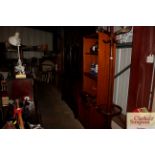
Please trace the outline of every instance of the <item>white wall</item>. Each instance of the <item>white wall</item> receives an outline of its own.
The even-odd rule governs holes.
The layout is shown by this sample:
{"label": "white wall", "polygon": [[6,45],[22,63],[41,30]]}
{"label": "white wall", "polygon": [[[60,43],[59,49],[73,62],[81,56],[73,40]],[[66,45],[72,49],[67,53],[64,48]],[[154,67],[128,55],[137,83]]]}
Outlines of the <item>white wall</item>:
{"label": "white wall", "polygon": [[[127,70],[127,71],[122,74],[114,80],[114,103],[115,103],[122,107],[124,115],[126,113],[127,103],[128,95],[129,81],[130,73],[130,69]],[[117,62],[116,60],[115,72],[115,76],[118,73],[127,66],[131,63],[131,48],[126,48],[128,49],[117,49],[116,58]]]}
{"label": "white wall", "polygon": [[[130,74],[130,69],[128,69],[128,70],[115,79],[114,84],[114,93],[113,100],[115,104],[117,104],[122,107],[123,111],[121,112],[124,114],[126,114],[127,103],[128,95],[129,82]],[[116,49],[116,57],[115,72],[115,76],[118,73],[127,66],[131,63],[131,58],[132,48],[120,48]],[[132,37],[128,38],[127,38],[126,42],[132,42]],[[124,37],[123,39],[126,39],[126,37],[124,36],[119,36],[121,37],[119,38]],[[116,30],[120,28],[119,27],[115,27]],[[132,35],[132,30],[131,33]]]}
{"label": "white wall", "polygon": [[[19,32],[20,33],[20,37],[22,41],[22,44],[32,46],[44,44],[48,44],[48,50],[53,50],[53,37],[52,33],[42,31],[30,28],[19,26],[1,26],[0,29],[0,42],[4,42],[7,41],[10,36],[14,35],[15,32]],[[28,52],[24,52],[24,58],[38,57],[38,58],[42,57],[44,53],[42,52],[30,51]],[[13,52],[10,52],[6,55],[10,58],[15,58],[17,57],[17,53]]]}
{"label": "white wall", "polygon": [[155,112],[155,91],[154,89],[153,101],[152,108],[152,112]]}

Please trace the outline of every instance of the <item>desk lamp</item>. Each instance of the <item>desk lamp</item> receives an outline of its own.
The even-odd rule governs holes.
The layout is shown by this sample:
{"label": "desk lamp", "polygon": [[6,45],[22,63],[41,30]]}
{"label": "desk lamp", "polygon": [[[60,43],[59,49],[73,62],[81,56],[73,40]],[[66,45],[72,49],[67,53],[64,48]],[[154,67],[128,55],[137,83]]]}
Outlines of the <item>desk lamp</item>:
{"label": "desk lamp", "polygon": [[19,36],[20,36],[20,33],[18,32],[16,32],[14,36],[9,37],[9,39],[8,40],[11,45],[16,46],[17,46],[18,54],[18,62],[16,67],[15,65],[15,72],[17,72],[15,77],[18,78],[26,78],[25,69],[25,68],[26,67],[22,66],[22,62],[20,56],[20,49],[19,51],[21,44],[21,40]]}

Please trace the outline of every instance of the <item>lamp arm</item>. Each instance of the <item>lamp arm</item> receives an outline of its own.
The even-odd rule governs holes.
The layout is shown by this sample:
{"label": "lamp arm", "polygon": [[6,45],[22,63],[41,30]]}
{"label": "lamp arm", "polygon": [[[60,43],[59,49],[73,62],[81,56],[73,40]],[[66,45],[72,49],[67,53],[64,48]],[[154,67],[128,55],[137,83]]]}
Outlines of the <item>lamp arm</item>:
{"label": "lamp arm", "polygon": [[21,63],[20,53],[19,49],[20,45],[17,46],[18,50],[18,61],[19,65],[23,65]]}

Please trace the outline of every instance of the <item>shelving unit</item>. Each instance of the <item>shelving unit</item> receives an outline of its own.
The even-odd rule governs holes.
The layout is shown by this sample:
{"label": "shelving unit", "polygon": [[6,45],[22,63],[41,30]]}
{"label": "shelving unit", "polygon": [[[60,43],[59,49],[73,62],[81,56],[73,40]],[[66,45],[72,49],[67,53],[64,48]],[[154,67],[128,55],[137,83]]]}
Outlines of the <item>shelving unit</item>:
{"label": "shelving unit", "polygon": [[[104,128],[104,123],[106,122],[105,118],[102,113],[102,111],[109,112],[108,115],[110,113],[112,108],[109,108],[113,106],[112,100],[113,92],[114,71],[115,57],[116,44],[111,44],[111,42],[109,34],[106,34],[102,32],[97,33],[93,35],[83,37],[83,84],[81,101],[79,105],[79,118],[84,127],[89,128]],[[92,64],[97,64],[98,66],[98,73],[92,74]],[[98,50],[95,54],[91,54],[91,49],[94,44],[97,44]],[[110,59],[110,56],[112,56],[112,59]],[[98,109],[101,107],[100,111]]]}
{"label": "shelving unit", "polygon": [[[110,82],[114,80],[113,79],[110,81],[110,78],[114,78],[112,76],[114,69],[113,69],[115,62],[115,44],[113,45],[112,50],[113,59],[111,61],[110,58],[110,39],[109,35],[100,32],[95,35],[89,37],[89,36],[84,37],[83,42],[83,91],[88,92],[93,95],[96,95],[97,101],[96,105],[107,104],[109,101],[109,94],[112,89],[110,91],[109,85],[113,84],[113,81],[111,84]],[[90,48],[97,43],[98,45],[98,54],[91,54],[90,52]],[[98,74],[91,74],[91,65],[94,64],[98,64]]]}
{"label": "shelving unit", "polygon": [[83,42],[83,90],[84,92],[88,92],[90,95],[95,96],[96,96],[97,82],[97,76],[93,75],[90,73],[91,69],[91,64],[98,64],[98,55],[96,54],[92,54],[90,53],[90,49],[98,40],[98,36],[96,35],[91,35],[93,36],[88,37],[90,36],[84,37]]}

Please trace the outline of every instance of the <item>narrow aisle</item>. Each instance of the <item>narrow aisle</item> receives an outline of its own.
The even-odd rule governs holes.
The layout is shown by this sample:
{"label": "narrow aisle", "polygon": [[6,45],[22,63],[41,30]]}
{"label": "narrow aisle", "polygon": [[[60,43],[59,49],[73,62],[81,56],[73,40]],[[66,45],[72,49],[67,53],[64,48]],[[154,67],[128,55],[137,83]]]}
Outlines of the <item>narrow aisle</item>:
{"label": "narrow aisle", "polygon": [[69,107],[65,102],[61,100],[61,95],[56,88],[55,88],[50,84],[39,84],[38,87],[38,106],[41,116],[41,117],[43,128],[48,129],[79,129],[83,128],[83,127],[79,121],[74,117],[73,113]]}

